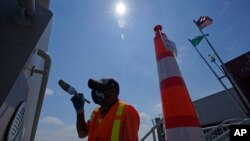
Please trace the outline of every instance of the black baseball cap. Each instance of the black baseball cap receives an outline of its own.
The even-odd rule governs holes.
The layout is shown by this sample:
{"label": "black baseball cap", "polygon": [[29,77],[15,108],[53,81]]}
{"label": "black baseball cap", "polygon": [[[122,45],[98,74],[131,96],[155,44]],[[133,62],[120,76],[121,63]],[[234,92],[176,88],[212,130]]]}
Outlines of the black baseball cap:
{"label": "black baseball cap", "polygon": [[117,93],[118,96],[119,92],[119,85],[117,81],[112,78],[103,78],[99,80],[89,79],[88,82],[88,86],[90,89],[103,90],[111,88],[115,88],[115,89]]}

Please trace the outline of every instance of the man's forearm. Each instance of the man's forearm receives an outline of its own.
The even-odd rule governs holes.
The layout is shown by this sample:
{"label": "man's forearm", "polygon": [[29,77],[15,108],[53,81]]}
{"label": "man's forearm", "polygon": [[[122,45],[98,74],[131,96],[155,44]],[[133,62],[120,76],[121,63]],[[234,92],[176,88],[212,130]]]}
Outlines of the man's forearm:
{"label": "man's forearm", "polygon": [[88,134],[88,130],[84,115],[84,111],[83,110],[77,113],[77,122],[76,124],[78,135],[81,139],[82,138],[86,137]]}

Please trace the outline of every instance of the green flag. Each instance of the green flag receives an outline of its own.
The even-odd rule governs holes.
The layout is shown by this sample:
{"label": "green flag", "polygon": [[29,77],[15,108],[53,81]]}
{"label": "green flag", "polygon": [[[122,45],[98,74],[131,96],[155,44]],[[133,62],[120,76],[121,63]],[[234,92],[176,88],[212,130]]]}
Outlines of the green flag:
{"label": "green flag", "polygon": [[191,41],[189,38],[189,40],[192,44],[192,45],[196,47],[201,41],[205,36],[208,36],[208,34],[205,34],[203,37],[202,35],[194,37]]}

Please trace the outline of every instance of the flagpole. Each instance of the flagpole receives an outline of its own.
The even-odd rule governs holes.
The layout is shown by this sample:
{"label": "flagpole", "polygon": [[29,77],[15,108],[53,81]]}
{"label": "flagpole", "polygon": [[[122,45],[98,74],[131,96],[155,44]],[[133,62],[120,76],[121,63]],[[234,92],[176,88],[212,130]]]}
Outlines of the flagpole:
{"label": "flagpole", "polygon": [[193,20],[193,21],[204,37],[207,42],[214,53],[219,60],[222,65],[224,64],[222,60],[217,53],[214,48],[209,41],[203,32],[197,25],[195,20]]}
{"label": "flagpole", "polygon": [[188,39],[188,40],[192,45],[196,51],[197,51],[200,56],[210,69],[218,80],[220,81],[221,85],[225,88],[226,87],[224,83],[222,83],[222,82],[219,78],[219,77],[213,69],[209,64],[202,54],[201,53],[192,43],[190,39]]}
{"label": "flagpole", "polygon": [[188,39],[192,45],[193,46],[200,56],[204,61],[210,69],[212,72],[216,77],[224,88],[227,90],[228,90],[226,86],[221,80],[220,78],[213,69],[204,57],[198,49],[191,43],[191,39]]}
{"label": "flagpole", "polygon": [[222,81],[220,78],[212,68],[210,65],[198,49],[192,44],[191,39],[188,39],[189,41],[198,53],[200,56],[204,61],[216,77],[221,84],[225,90],[226,92],[229,96],[233,102],[234,103],[237,105],[238,105],[238,107],[242,113],[247,115],[247,114],[244,110],[239,107],[241,107],[239,103],[237,102],[236,101],[231,94],[226,86]]}
{"label": "flagpole", "polygon": [[[244,107],[249,111],[250,105],[248,101],[241,90],[238,85],[232,78],[232,77],[228,71],[226,67],[224,67],[224,63],[218,54],[215,50],[214,48],[205,35],[202,30],[203,29],[200,29],[196,23],[197,23],[194,19],[193,21],[201,33],[204,37],[207,42],[209,46],[216,56],[221,64],[221,65],[224,70],[224,74],[228,79],[232,85],[232,86],[236,88],[235,90],[239,92],[240,97],[242,98],[244,102],[243,105],[245,104],[248,105]],[[228,94],[230,94],[227,88],[228,87],[224,87],[226,90]],[[226,77],[221,77],[221,79],[224,78]],[[246,114],[249,116],[247,112]]]}
{"label": "flagpole", "polygon": [[224,75],[223,77],[222,75],[223,79],[225,77],[225,72],[224,71],[219,65],[216,61],[216,58],[213,56],[209,54],[207,55],[210,57],[210,61],[213,62]]}

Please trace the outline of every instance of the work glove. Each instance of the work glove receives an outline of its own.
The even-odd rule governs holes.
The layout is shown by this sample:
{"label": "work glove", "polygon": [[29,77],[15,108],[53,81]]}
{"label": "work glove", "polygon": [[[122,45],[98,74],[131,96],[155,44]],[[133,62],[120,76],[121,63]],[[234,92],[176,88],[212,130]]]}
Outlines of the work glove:
{"label": "work glove", "polygon": [[84,99],[84,95],[82,94],[77,94],[79,95],[74,95],[71,99],[72,102],[75,109],[77,113],[81,110],[84,109],[84,103],[85,103],[83,99]]}

